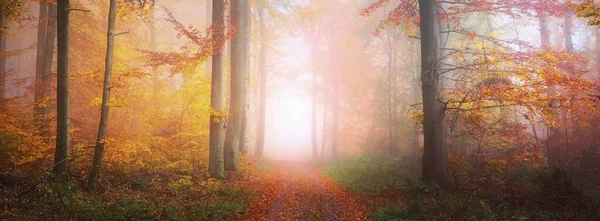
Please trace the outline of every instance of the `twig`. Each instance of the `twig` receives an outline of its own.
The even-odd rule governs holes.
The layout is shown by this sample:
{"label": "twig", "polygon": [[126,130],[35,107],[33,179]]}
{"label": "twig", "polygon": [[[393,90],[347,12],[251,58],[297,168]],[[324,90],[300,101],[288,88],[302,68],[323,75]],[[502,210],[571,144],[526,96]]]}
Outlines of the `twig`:
{"label": "twig", "polygon": [[87,12],[91,12],[91,10],[84,9],[70,8],[69,7],[68,11],[76,11]]}

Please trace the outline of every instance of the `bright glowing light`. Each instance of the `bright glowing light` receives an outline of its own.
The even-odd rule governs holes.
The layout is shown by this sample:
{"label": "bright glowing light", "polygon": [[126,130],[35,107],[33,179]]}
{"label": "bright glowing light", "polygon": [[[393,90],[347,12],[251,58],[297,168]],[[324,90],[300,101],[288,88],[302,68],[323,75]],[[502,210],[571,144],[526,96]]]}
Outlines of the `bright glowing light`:
{"label": "bright glowing light", "polygon": [[265,153],[268,158],[289,161],[303,161],[309,159],[311,152],[310,144],[311,140],[311,100],[308,96],[311,85],[306,80],[306,76],[311,76],[307,71],[309,64],[309,47],[303,39],[298,37],[284,39],[280,42],[277,47],[283,56],[278,57],[275,62],[286,68],[273,70],[270,74],[270,78],[271,83],[278,82],[268,94],[269,98],[267,101],[266,122]]}
{"label": "bright glowing light", "polygon": [[284,99],[268,99],[266,126],[266,154],[268,158],[291,161],[299,161],[306,160],[310,155],[310,146],[311,104],[309,99],[305,98],[288,98]]}

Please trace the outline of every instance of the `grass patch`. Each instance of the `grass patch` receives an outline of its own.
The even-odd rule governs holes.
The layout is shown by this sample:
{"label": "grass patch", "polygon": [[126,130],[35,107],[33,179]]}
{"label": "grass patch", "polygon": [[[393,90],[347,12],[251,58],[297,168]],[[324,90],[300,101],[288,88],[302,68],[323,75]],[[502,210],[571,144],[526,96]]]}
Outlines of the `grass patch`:
{"label": "grass patch", "polygon": [[[474,192],[451,192],[435,186],[422,183],[417,172],[405,168],[412,168],[402,160],[389,157],[365,157],[339,160],[322,167],[323,173],[348,190],[361,196],[372,209],[371,219],[384,221],[395,220],[590,220],[592,216],[582,213],[571,213],[567,206],[560,209],[544,208],[543,197],[529,198],[531,196],[522,196],[512,195],[508,198],[500,200],[493,198],[487,198]],[[524,176],[523,182],[528,182],[527,177]],[[531,193],[533,197],[537,193]],[[486,188],[482,186],[478,188]]]}

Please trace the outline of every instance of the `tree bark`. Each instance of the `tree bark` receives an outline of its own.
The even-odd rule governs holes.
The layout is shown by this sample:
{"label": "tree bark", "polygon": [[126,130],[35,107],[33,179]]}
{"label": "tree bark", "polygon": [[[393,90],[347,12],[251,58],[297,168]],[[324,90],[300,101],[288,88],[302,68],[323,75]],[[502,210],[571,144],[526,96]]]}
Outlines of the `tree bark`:
{"label": "tree bark", "polygon": [[69,15],[70,5],[69,0],[57,0],[57,7],[58,16],[57,27],[58,51],[57,66],[57,128],[56,145],[53,172],[57,175],[63,175],[67,173],[70,142],[69,130],[70,128],[69,95]]}
{"label": "tree bark", "polygon": [[110,104],[111,78],[114,46],[114,42],[115,32],[114,34],[117,3],[116,0],[110,0],[108,20],[107,41],[107,47],[105,61],[105,68],[104,83],[99,126],[95,148],[92,169],[89,176],[88,183],[89,187],[96,188],[100,173],[103,155],[104,154],[105,136],[108,120]]}
{"label": "tree bark", "polygon": [[224,156],[223,149],[225,134],[225,122],[223,117],[225,110],[225,77],[223,71],[222,48],[223,41],[225,40],[224,25],[224,19],[225,9],[223,0],[213,0],[213,5],[212,10],[213,14],[212,19],[213,28],[212,39],[217,42],[213,48],[212,63],[211,94],[211,108],[210,127],[209,150],[209,176],[215,178],[224,178]]}
{"label": "tree bark", "polygon": [[245,105],[244,104],[244,75],[243,71],[244,61],[244,35],[243,37],[244,30],[243,11],[246,0],[231,0],[231,10],[230,15],[233,22],[233,26],[237,29],[235,34],[232,37],[230,50],[231,62],[230,102],[229,115],[225,144],[225,171],[237,171],[237,165],[239,148],[241,144],[240,139],[242,131],[242,123]]}
{"label": "tree bark", "polygon": [[[4,104],[5,93],[6,73],[6,49],[7,35],[3,33],[0,33],[0,109]],[[3,14],[0,8],[0,27],[2,27],[3,28],[6,22]]]}
{"label": "tree bark", "polygon": [[437,71],[439,68],[439,32],[437,23],[438,19],[436,9],[437,4],[435,0],[420,0],[419,5],[421,22],[420,26],[421,32],[421,63],[422,73],[421,77],[422,85],[424,120],[424,146],[422,176],[423,181],[445,186],[446,182],[446,156],[444,144],[444,108],[440,100],[441,96],[440,91],[440,77]]}
{"label": "tree bark", "polygon": [[262,157],[264,152],[265,140],[265,124],[266,116],[267,80],[268,75],[266,65],[267,60],[268,42],[268,38],[266,20],[266,11],[263,0],[257,0],[257,6],[259,21],[259,28],[261,39],[260,46],[258,71],[259,73],[259,86],[260,90],[259,111],[259,115],[257,133],[257,142],[255,152],[256,157]]}

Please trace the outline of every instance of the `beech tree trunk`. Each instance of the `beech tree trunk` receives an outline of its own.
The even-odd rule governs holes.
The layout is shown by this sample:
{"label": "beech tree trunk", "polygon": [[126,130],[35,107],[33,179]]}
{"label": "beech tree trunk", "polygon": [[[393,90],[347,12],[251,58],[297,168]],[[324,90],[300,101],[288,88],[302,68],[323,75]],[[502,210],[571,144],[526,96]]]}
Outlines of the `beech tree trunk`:
{"label": "beech tree trunk", "polygon": [[104,141],[108,121],[110,102],[111,80],[114,45],[115,32],[114,34],[117,3],[116,0],[110,0],[108,20],[107,41],[107,47],[105,61],[105,68],[104,83],[99,126],[92,167],[89,177],[88,182],[89,187],[96,188],[99,177],[104,151],[105,139]]}
{"label": "beech tree trunk", "polygon": [[57,0],[57,11],[58,15],[57,28],[58,49],[57,68],[57,126],[56,145],[53,172],[57,175],[63,175],[67,173],[70,142],[69,129],[70,129],[69,94],[69,15],[70,5],[69,0]]}
{"label": "beech tree trunk", "polygon": [[[4,104],[5,93],[6,73],[6,47],[7,35],[3,33],[0,33],[0,56],[0,69],[0,109]],[[6,20],[0,8],[0,27],[5,27]]]}
{"label": "beech tree trunk", "polygon": [[232,38],[230,50],[231,62],[230,104],[229,115],[225,144],[225,170],[230,171],[237,171],[237,165],[239,148],[241,144],[240,139],[242,131],[242,122],[245,108],[244,99],[244,61],[244,33],[245,31],[243,18],[244,8],[247,1],[245,0],[231,0],[231,10],[230,15],[233,22],[233,26],[238,29]]}
{"label": "beech tree trunk", "polygon": [[255,156],[261,157],[263,156],[265,141],[265,129],[267,88],[267,77],[268,75],[266,65],[268,46],[268,39],[266,19],[266,11],[263,0],[257,0],[257,6],[259,21],[259,29],[261,38],[260,45],[259,60],[258,64],[259,80],[260,97],[259,104],[259,117],[257,125],[257,140],[255,152]]}
{"label": "beech tree trunk", "polygon": [[439,65],[439,41],[438,18],[436,10],[437,2],[434,0],[420,0],[419,5],[421,22],[420,26],[421,34],[421,64],[422,72],[421,76],[423,100],[424,122],[424,146],[422,176],[423,181],[445,186],[446,182],[446,156],[444,144],[444,108],[440,100],[441,96],[440,91],[440,77],[438,73]]}
{"label": "beech tree trunk", "polygon": [[222,49],[222,44],[225,39],[224,26],[224,0],[212,0],[213,2],[212,13],[212,22],[214,30],[212,34],[212,39],[217,42],[213,49],[212,61],[211,96],[211,109],[209,147],[209,175],[213,178],[224,178],[224,150],[223,152],[225,133],[225,122],[223,116],[225,112],[225,78],[223,70]]}

